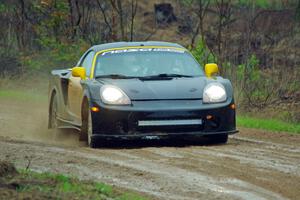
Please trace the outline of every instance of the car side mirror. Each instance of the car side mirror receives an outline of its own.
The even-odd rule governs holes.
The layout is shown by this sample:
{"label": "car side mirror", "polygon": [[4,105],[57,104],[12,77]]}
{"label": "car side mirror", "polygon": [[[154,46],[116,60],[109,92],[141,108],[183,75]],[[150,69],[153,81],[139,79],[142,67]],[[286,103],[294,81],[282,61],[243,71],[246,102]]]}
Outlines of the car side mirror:
{"label": "car side mirror", "polygon": [[205,65],[205,73],[208,78],[210,78],[219,72],[219,69],[217,64],[213,63],[209,63]]}
{"label": "car side mirror", "polygon": [[76,77],[80,77],[83,81],[86,77],[86,71],[84,67],[75,67],[73,68],[72,69],[72,76]]}

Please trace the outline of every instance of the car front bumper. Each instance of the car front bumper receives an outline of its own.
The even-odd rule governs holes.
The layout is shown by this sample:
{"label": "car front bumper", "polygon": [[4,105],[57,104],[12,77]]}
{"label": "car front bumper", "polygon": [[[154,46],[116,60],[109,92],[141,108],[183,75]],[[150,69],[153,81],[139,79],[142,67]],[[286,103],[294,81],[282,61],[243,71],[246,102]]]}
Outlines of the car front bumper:
{"label": "car front bumper", "polygon": [[105,139],[106,140],[148,140],[167,139],[187,139],[192,137],[196,137],[212,135],[227,135],[234,134],[238,132],[238,130],[233,130],[231,131],[209,132],[194,132],[174,133],[154,133],[156,134],[150,133],[145,133],[134,135],[126,135],[108,134],[110,135],[102,134],[96,134],[92,135],[92,138],[100,141]]}
{"label": "car front bumper", "polygon": [[233,134],[239,132],[236,130],[235,109],[230,105],[234,104],[233,100],[231,101],[220,104],[208,105],[204,105],[199,101],[166,101],[134,102],[133,106],[129,107],[123,106],[107,106],[98,101],[92,102],[92,106],[99,107],[99,112],[92,112],[93,133],[92,138],[97,139],[150,139],[177,138],[182,138],[194,136],[200,136],[220,134]]}

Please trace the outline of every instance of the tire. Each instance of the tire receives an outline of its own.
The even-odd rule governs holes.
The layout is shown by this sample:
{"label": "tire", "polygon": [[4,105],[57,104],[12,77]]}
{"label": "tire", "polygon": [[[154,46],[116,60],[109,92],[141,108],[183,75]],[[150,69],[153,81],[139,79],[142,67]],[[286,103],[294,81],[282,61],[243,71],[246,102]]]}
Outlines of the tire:
{"label": "tire", "polygon": [[49,115],[49,128],[54,129],[58,128],[57,112],[57,108],[58,106],[56,94],[53,94],[53,96],[51,102],[50,110]]}
{"label": "tire", "polygon": [[210,143],[215,144],[226,144],[228,140],[228,134],[219,134],[215,135],[212,135],[208,136],[208,137],[210,141]]}
{"label": "tire", "polygon": [[82,125],[81,129],[80,138],[78,138],[82,141],[85,141],[89,147],[94,148],[98,147],[97,146],[96,140],[92,138],[93,130],[92,118],[88,103],[85,103],[83,107],[82,120]]}

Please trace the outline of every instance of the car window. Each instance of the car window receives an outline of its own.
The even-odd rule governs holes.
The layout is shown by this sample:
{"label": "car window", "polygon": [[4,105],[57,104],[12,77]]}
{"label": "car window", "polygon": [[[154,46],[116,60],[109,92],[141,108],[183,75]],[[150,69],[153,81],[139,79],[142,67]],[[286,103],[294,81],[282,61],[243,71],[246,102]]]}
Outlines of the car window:
{"label": "car window", "polygon": [[131,49],[129,50],[121,50],[108,52],[104,54],[98,56],[96,63],[96,76],[111,74],[120,74],[128,76],[145,76],[161,74],[177,74],[184,75],[199,76],[204,75],[202,68],[190,54],[184,51],[180,51],[169,49]]}
{"label": "car window", "polygon": [[93,60],[95,53],[92,51],[88,53],[83,60],[81,64],[81,66],[85,68],[86,70],[86,75],[89,76],[90,76],[91,72],[91,71]]}

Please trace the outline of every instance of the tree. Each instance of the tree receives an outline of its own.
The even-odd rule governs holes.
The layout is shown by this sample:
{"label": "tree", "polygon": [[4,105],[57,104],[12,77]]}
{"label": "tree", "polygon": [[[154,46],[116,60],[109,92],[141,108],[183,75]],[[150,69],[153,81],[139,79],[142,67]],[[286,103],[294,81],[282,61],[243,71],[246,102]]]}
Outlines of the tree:
{"label": "tree", "polygon": [[300,0],[298,0],[298,4],[296,10],[296,18],[299,22],[300,20]]}
{"label": "tree", "polygon": [[137,11],[137,7],[138,3],[137,5],[137,0],[131,0],[131,17],[130,32],[130,41],[133,41],[134,27],[134,21]]}
{"label": "tree", "polygon": [[215,0],[216,5],[217,9],[217,15],[218,19],[217,26],[217,50],[219,58],[219,62],[222,63],[223,63],[224,59],[223,50],[224,48],[223,33],[226,26],[235,21],[235,19],[232,19],[233,10],[232,7],[232,0]]}
{"label": "tree", "polygon": [[127,36],[125,34],[125,29],[126,19],[124,17],[124,12],[122,0],[110,0],[113,10],[117,12],[119,19],[120,25],[119,23],[121,34],[121,40],[127,40]]}
{"label": "tree", "polygon": [[[69,11],[71,27],[71,39],[73,40],[77,34],[77,31],[80,24],[81,18],[81,13],[79,8],[79,4],[78,0],[73,0],[75,1],[69,0],[68,1]],[[74,9],[75,6],[75,11]]]}
{"label": "tree", "polygon": [[196,39],[200,32],[202,43],[205,44],[205,40],[204,25],[204,19],[207,13],[208,7],[209,9],[210,1],[206,0],[196,0],[196,3],[197,7],[194,11],[198,17],[198,22],[195,30],[193,30],[193,33],[191,41],[191,47],[194,48],[195,46]]}

